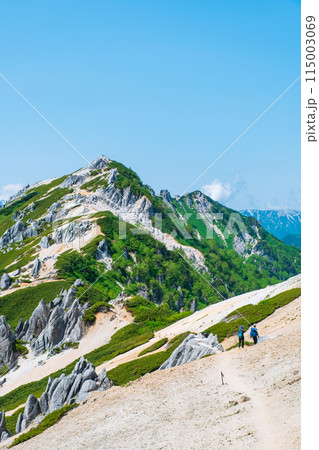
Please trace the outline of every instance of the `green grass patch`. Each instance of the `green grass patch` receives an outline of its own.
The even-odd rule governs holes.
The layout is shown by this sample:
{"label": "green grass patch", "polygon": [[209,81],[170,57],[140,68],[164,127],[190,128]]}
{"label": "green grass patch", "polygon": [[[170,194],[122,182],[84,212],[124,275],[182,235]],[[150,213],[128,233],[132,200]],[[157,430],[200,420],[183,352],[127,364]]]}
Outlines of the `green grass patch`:
{"label": "green grass patch", "polygon": [[140,296],[135,296],[126,303],[126,309],[131,312],[134,317],[134,322],[147,326],[154,331],[164,328],[171,324],[192,314],[192,311],[187,311],[180,313],[172,311],[167,303],[162,304],[164,305],[157,306],[152,302]]}
{"label": "green grass patch", "polygon": [[81,186],[82,189],[86,189],[90,191],[95,191],[99,188],[106,188],[108,185],[108,183],[105,176],[101,175],[103,176],[97,177],[95,178],[86,183]]}
{"label": "green grass patch", "polygon": [[124,327],[116,332],[112,337],[109,343],[102,346],[85,355],[87,359],[97,366],[107,361],[112,359],[118,355],[124,353],[149,341],[155,335],[147,328],[134,323]]}
{"label": "green grass patch", "polygon": [[30,429],[29,431],[20,435],[19,437],[15,438],[13,442],[9,447],[10,448],[21,443],[26,441],[44,432],[48,428],[52,426],[56,423],[65,415],[78,404],[75,403],[71,405],[66,405],[59,409],[45,416],[39,425]]}
{"label": "green grass patch", "polygon": [[28,354],[28,350],[26,346],[25,346],[23,342],[17,339],[16,338],[12,346],[12,348],[13,352],[18,353],[21,355],[25,355]]}
{"label": "green grass patch", "polygon": [[[12,216],[15,211],[25,209],[29,205],[34,202],[35,203],[41,200],[48,192],[51,189],[62,183],[67,176],[64,176],[52,181],[51,183],[42,185],[35,188],[29,188],[23,196],[17,200],[11,202],[3,208],[0,209],[0,236],[11,226],[15,223],[12,219]],[[27,218],[31,217],[28,214]],[[34,214],[30,212],[29,214]]]}
{"label": "green grass patch", "polygon": [[6,365],[5,365],[1,367],[0,370],[0,376],[5,374],[7,371],[8,370],[8,366]]}
{"label": "green grass patch", "polygon": [[30,200],[38,194],[36,192],[32,192],[30,193],[25,195],[20,198],[19,199],[0,209],[0,216],[3,216],[8,217],[21,207],[30,202],[28,201]]}
{"label": "green grass patch", "polygon": [[52,353],[54,354],[58,354],[62,352],[63,350],[67,350],[68,349],[73,348],[77,349],[79,346],[79,342],[66,342],[58,346],[57,346],[52,349]]}
{"label": "green grass patch", "polygon": [[156,350],[160,348],[167,343],[168,339],[169,338],[164,338],[162,339],[150,346],[145,349],[139,353],[139,357],[144,355],[148,353],[154,352]]}
{"label": "green grass patch", "polygon": [[112,306],[108,303],[103,301],[98,301],[85,311],[84,315],[83,316],[83,320],[86,325],[95,323],[96,318],[96,314],[99,312],[106,312],[110,311],[111,307]]}
{"label": "green grass patch", "polygon": [[32,220],[40,217],[44,215],[48,210],[51,205],[59,200],[65,195],[70,193],[74,190],[71,189],[65,188],[55,188],[49,195],[44,198],[40,199],[35,202],[35,210],[27,214],[26,218],[28,219],[32,219]]}
{"label": "green grass patch", "polygon": [[20,318],[24,320],[29,319],[38,304],[42,298],[43,298],[47,304],[60,294],[61,289],[67,289],[70,287],[70,283],[65,281],[57,281],[53,282],[46,282],[38,285],[20,289],[10,294],[0,297],[0,314],[5,316],[8,323],[14,328],[16,327]]}
{"label": "green grass patch", "polygon": [[169,343],[169,348],[165,351],[159,352],[152,355],[145,356],[126,363],[121,364],[116,367],[108,372],[108,376],[114,383],[114,384],[123,386],[129,382],[135,380],[140,377],[146,374],[146,373],[150,373],[156,370],[169,358],[172,353],[183,341],[187,336],[190,332],[186,332],[179,335],[172,339]]}
{"label": "green grass patch", "polygon": [[245,332],[249,327],[247,321],[251,324],[257,323],[269,316],[277,309],[284,306],[297,298],[301,295],[301,288],[296,288],[284,292],[270,298],[263,300],[256,305],[249,304],[238,309],[238,310],[231,313],[227,316],[225,321],[220,322],[205,330],[208,334],[211,333],[216,334],[220,343],[225,339],[231,336],[238,331],[239,326],[243,325]]}

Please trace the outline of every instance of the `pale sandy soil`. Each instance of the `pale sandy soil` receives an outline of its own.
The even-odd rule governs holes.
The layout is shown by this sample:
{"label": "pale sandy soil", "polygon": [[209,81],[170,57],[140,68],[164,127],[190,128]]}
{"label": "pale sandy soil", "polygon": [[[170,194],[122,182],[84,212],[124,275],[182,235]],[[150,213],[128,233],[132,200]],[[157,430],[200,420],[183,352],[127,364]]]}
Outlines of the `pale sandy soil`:
{"label": "pale sandy soil", "polygon": [[[106,313],[98,313],[95,325],[90,327],[87,334],[82,338],[77,349],[70,349],[48,359],[45,355],[33,356],[30,352],[27,359],[20,358],[19,362],[20,366],[17,370],[6,375],[7,381],[0,390],[0,394],[4,395],[22,384],[28,383],[32,381],[38,380],[66,366],[76,359],[102,345],[106,344],[117,330],[132,322],[132,316],[127,312],[125,308],[120,305],[115,305],[112,312]],[[38,365],[39,361],[45,361],[44,365]],[[112,316],[116,317],[112,320],[110,320]]]}
{"label": "pale sandy soil", "polygon": [[189,331],[196,333],[203,331],[209,327],[225,318],[230,312],[234,311],[238,308],[247,304],[257,304],[268,296],[271,297],[289,289],[300,287],[301,283],[300,281],[301,277],[298,275],[282,283],[273,286],[269,286],[264,289],[251,292],[240,295],[219,303],[211,305],[204,309],[196,312],[190,316],[177,322],[166,328],[155,333],[155,337],[147,343],[124,354],[120,355],[97,368],[98,373],[104,367],[108,370],[122,363],[136,358],[141,351],[164,337],[172,338],[184,332]]}
{"label": "pale sandy soil", "polygon": [[[300,449],[300,299],[297,299],[259,324],[259,330],[274,339],[243,349],[238,348],[171,369],[156,372],[149,374],[125,387],[113,387],[105,392],[94,392],[86,403],[72,411],[53,427],[16,448],[35,450],[53,449],[57,450],[68,449],[156,449],[232,449],[291,450]],[[225,385],[221,386],[221,370],[224,374]],[[11,438],[1,446],[10,445]]]}
{"label": "pale sandy soil", "polygon": [[[244,305],[251,303],[255,304],[262,300],[266,297],[275,295],[285,290],[300,286],[300,274],[282,283],[273,286],[269,286],[264,289],[247,293],[213,305],[211,305],[204,309],[196,312],[190,316],[177,322],[166,328],[155,333],[155,337],[145,344],[115,358],[96,368],[98,374],[103,367],[109,370],[120,364],[136,358],[141,351],[164,337],[171,338],[183,332],[190,331],[197,333],[220,321],[229,313]],[[66,351],[47,360],[43,354],[37,357],[31,356],[26,360],[19,360],[20,368],[14,372],[6,375],[7,380],[0,392],[2,396],[22,384],[38,380],[64,367],[82,355],[108,342],[112,334],[121,327],[132,321],[130,315],[118,305],[116,305],[117,322],[109,320],[109,316],[105,317],[105,324],[102,326],[98,326],[99,320],[95,326],[81,341],[78,349],[71,349]],[[45,365],[39,367],[37,362],[42,360],[46,361]],[[90,333],[94,334],[94,340]]]}

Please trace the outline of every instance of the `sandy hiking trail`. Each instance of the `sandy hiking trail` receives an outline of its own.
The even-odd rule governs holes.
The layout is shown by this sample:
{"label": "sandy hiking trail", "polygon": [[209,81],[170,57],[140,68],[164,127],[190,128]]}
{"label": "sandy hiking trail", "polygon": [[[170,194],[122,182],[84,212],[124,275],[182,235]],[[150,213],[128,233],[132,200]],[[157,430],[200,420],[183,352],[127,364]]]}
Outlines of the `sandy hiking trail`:
{"label": "sandy hiking trail", "polygon": [[[96,368],[98,373],[103,367],[108,371],[118,365],[131,360],[137,358],[139,353],[146,348],[161,339],[166,337],[170,339],[184,332],[190,331],[194,333],[202,332],[209,327],[219,322],[223,319],[231,312],[242,306],[249,304],[256,304],[268,296],[270,297],[278,294],[288,289],[296,288],[301,286],[301,278],[299,274],[282,283],[273,286],[269,286],[264,289],[243,294],[221,302],[209,306],[202,310],[196,312],[188,317],[177,322],[155,333],[155,337],[147,343],[121,355],[120,355]],[[158,349],[158,351],[162,351],[165,347]]]}
{"label": "sandy hiking trail", "polygon": [[[124,387],[113,387],[105,392],[93,392],[87,401],[42,434],[18,446],[17,449],[35,450],[98,449],[116,450],[121,449],[179,450],[198,449],[263,449],[294,450],[300,448],[300,299],[296,299],[261,322],[258,327],[261,335],[266,333],[271,339],[260,344],[242,349],[236,348],[177,367],[148,374]],[[12,438],[0,445],[4,448],[12,442]],[[221,385],[221,370],[224,374],[225,385]],[[230,338],[225,344],[225,349],[233,342]]]}
{"label": "sandy hiking trail", "polygon": [[[17,370],[6,375],[7,381],[0,390],[0,394],[4,395],[22,384],[38,380],[64,367],[83,355],[108,342],[115,331],[133,321],[131,316],[122,305],[116,303],[113,308],[113,312],[106,314],[99,313],[95,324],[81,340],[78,349],[70,349],[48,359],[45,354],[36,357],[30,354],[26,360],[19,358],[20,366]],[[202,331],[223,319],[226,315],[240,307],[250,303],[255,304],[264,299],[278,294],[288,289],[300,287],[301,283],[301,276],[297,275],[282,283],[264,288],[264,289],[246,293],[209,306],[155,333],[154,338],[142,345],[130,351],[120,355],[96,368],[98,374],[103,367],[108,371],[118,365],[136,358],[141,351],[164,337],[170,339],[186,331],[197,333]],[[110,320],[114,312],[117,319]]]}

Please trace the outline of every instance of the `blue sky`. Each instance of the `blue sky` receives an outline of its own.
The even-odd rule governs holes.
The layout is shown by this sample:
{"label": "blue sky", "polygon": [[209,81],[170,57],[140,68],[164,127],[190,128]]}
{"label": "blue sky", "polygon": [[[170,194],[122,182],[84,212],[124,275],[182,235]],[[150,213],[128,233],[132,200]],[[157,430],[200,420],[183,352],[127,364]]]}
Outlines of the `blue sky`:
{"label": "blue sky", "polygon": [[[243,1],[125,1],[5,1],[1,2],[0,19],[0,34],[2,46],[0,72],[35,105],[44,116],[71,141],[88,160],[104,154],[133,168],[146,184],[151,184],[156,192],[165,187],[174,195],[182,193],[206,167],[220,155],[300,74],[300,2],[291,0]],[[251,208],[300,208],[300,81],[191,189],[203,189],[223,203],[236,209]],[[0,126],[1,140],[0,197],[4,198],[18,186],[74,171],[86,163],[0,78]]]}

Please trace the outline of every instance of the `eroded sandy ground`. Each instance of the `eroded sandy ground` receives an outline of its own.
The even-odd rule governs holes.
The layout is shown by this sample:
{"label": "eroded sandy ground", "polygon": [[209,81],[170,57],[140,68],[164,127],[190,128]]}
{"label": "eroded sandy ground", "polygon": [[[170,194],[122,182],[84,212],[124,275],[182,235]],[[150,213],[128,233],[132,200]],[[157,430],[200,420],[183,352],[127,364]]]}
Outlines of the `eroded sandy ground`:
{"label": "eroded sandy ground", "polygon": [[[299,298],[260,323],[258,327],[260,334],[266,334],[272,339],[252,347],[238,348],[178,367],[149,374],[125,387],[113,387],[105,392],[94,392],[85,404],[72,411],[58,423],[39,436],[17,447],[23,449],[153,449],[249,449],[283,449],[292,450],[300,448],[300,300]],[[233,338],[222,344],[227,348],[233,344]],[[221,385],[221,370],[225,376],[225,385]],[[10,444],[11,439],[4,444]]]}

